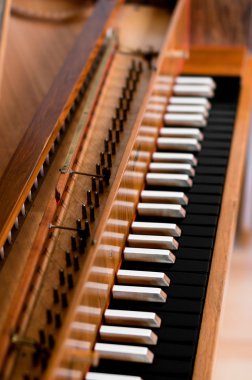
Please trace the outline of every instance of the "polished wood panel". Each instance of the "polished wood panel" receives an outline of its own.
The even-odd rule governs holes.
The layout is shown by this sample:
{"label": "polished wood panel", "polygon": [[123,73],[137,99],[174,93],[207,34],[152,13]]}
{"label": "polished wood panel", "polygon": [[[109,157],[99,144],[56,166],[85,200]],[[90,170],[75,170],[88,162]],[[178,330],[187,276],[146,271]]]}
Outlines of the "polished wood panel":
{"label": "polished wood panel", "polygon": [[233,1],[227,0],[191,0],[191,41],[193,45],[196,44],[207,45],[211,44],[224,45],[249,45],[249,40],[248,40],[251,23],[251,0],[245,0]]}
{"label": "polished wood panel", "polygon": [[[111,0],[108,2],[104,1],[100,1],[91,16],[87,21],[75,45],[65,61],[63,66],[54,81],[47,95],[40,106],[16,150],[2,177],[0,185],[0,203],[2,207],[0,211],[0,229],[1,233],[0,242],[0,246],[2,246],[23,204],[56,137],[58,132],[61,127],[80,88],[84,77],[87,73],[91,63],[91,54],[104,29],[104,24],[114,8],[116,1]],[[87,33],[90,37],[86,39]]]}

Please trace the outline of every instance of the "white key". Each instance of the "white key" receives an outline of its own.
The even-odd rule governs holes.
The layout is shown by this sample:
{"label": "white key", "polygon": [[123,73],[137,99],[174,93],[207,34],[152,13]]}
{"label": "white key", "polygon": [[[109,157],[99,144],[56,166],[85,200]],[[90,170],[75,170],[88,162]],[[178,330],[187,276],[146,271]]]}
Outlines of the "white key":
{"label": "white key", "polygon": [[116,344],[96,343],[94,349],[98,353],[101,358],[115,360],[120,360],[133,362],[148,363],[152,363],[154,358],[153,354],[147,347],[139,346],[120,345]]}
{"label": "white key", "polygon": [[166,113],[164,116],[164,123],[167,125],[191,126],[201,127],[205,127],[206,125],[206,120],[204,116],[200,114],[193,114],[185,113],[181,114],[173,113]]}
{"label": "white key", "polygon": [[186,214],[185,210],[181,205],[175,204],[145,203],[139,203],[137,207],[138,214],[142,216],[156,216],[161,217],[159,216],[165,217],[184,218]]}
{"label": "white key", "polygon": [[135,311],[127,310],[107,309],[104,314],[104,318],[106,323],[109,324],[126,325],[133,326],[152,327],[156,327],[154,328],[160,327],[161,323],[161,319],[160,318],[156,313],[150,312]]}
{"label": "white key", "polygon": [[[88,372],[86,375],[85,379],[88,380],[143,380],[141,377],[137,376],[133,376],[113,374],[103,373],[92,372]],[[71,380],[73,379],[71,378],[70,378]]]}
{"label": "white key", "polygon": [[155,125],[161,123],[163,118],[163,112],[148,112],[148,109],[144,114],[143,118],[143,122],[150,122],[154,124]]}
{"label": "white key", "polygon": [[129,261],[149,262],[166,263],[171,264],[175,263],[176,258],[175,255],[168,250],[154,249],[145,248],[125,247],[124,252],[124,260]]}
{"label": "white key", "polygon": [[211,105],[207,98],[203,97],[185,97],[173,96],[169,98],[169,104],[180,105],[201,105],[205,106],[206,109],[210,109],[211,107]]}
{"label": "white key", "polygon": [[175,83],[178,84],[186,84],[186,85],[190,84],[195,85],[205,85],[209,86],[214,89],[215,87],[216,89],[216,85],[214,81],[211,77],[206,77],[186,76],[180,76],[175,79]]}
{"label": "white key", "polygon": [[156,173],[148,173],[146,176],[146,181],[148,185],[159,186],[164,186],[169,187],[173,186],[178,187],[185,187],[187,188],[192,186],[192,181],[188,175],[184,174],[176,174]]}
{"label": "white key", "polygon": [[169,236],[177,236],[177,237],[181,235],[181,231],[179,227],[175,224],[169,223],[160,223],[146,222],[142,222],[134,221],[131,226],[131,230],[132,230],[134,234],[148,234],[146,235],[153,234]]}
{"label": "white key", "polygon": [[149,112],[164,112],[165,108],[165,104],[164,104],[148,103],[146,107],[146,111]]}
{"label": "white key", "polygon": [[173,94],[181,96],[181,95],[192,96],[202,96],[210,98],[213,97],[214,93],[213,88],[207,85],[189,85],[177,84],[173,86]]}
{"label": "white key", "polygon": [[175,138],[163,137],[159,137],[157,140],[157,145],[158,149],[167,151],[171,150],[180,151],[184,151],[197,152],[201,150],[201,146],[197,139],[189,138]]}
{"label": "white key", "polygon": [[101,325],[99,332],[101,339],[102,340],[123,343],[135,343],[140,344],[157,345],[157,335],[150,329],[143,328],[110,326],[105,325]]}
{"label": "white key", "polygon": [[200,114],[204,116],[204,117],[208,117],[208,112],[205,106],[197,105],[168,105],[166,109],[167,112],[170,113],[187,113]]}
{"label": "white key", "polygon": [[[203,139],[203,135],[199,129],[197,128],[172,128],[168,127],[170,128],[161,128],[159,131],[159,132],[160,137],[179,137],[194,138],[198,140],[198,141],[202,141]],[[148,132],[148,131],[149,130],[145,131]]]}
{"label": "white key", "polygon": [[187,205],[188,203],[188,199],[186,195],[182,192],[159,191],[151,190],[143,190],[141,193],[141,201],[143,202],[152,203],[173,203],[183,205]]}
{"label": "white key", "polygon": [[[141,235],[129,234],[128,237],[128,244],[130,247],[151,248],[171,249],[174,250],[178,249],[178,244],[174,237],[170,236],[147,235]],[[151,204],[152,206],[155,204]]]}
{"label": "white key", "polygon": [[119,284],[130,285],[140,285],[155,286],[159,286],[168,287],[170,284],[170,279],[165,273],[161,272],[146,271],[128,270],[120,269],[117,273],[117,279]]}
{"label": "white key", "polygon": [[61,379],[70,380],[68,379],[75,380],[82,380],[83,378],[83,374],[81,371],[77,370],[75,370],[67,368],[57,368],[55,375],[56,380],[57,379]]}
{"label": "white key", "polygon": [[166,302],[167,296],[167,295],[161,288],[157,287],[136,286],[118,285],[114,285],[112,289],[112,294],[114,299],[138,301],[149,302],[155,302],[162,303]]}
{"label": "white key", "polygon": [[186,164],[168,163],[159,163],[153,162],[155,163],[150,163],[149,167],[149,171],[151,172],[168,173],[184,173],[190,175],[192,178],[195,174],[195,171],[190,164]]}
{"label": "white key", "polygon": [[198,165],[197,164],[197,160],[193,154],[189,153],[180,153],[176,152],[172,153],[166,152],[154,152],[152,155],[152,161],[159,162],[171,162],[184,163],[188,163],[194,166]]}

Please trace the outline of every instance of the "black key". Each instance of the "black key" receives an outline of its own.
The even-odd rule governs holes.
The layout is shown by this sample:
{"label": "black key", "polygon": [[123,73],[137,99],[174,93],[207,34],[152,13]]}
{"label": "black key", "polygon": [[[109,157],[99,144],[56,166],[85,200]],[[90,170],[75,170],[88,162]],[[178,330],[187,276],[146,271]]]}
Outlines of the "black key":
{"label": "black key", "polygon": [[179,238],[178,241],[182,248],[183,247],[187,247],[206,248],[213,248],[214,243],[214,239],[213,238],[205,237],[185,236],[183,236]]}
{"label": "black key", "polygon": [[211,149],[204,147],[206,148],[202,149],[199,155],[200,159],[202,157],[209,157],[224,158],[228,158],[229,156],[229,150],[225,149]]}
{"label": "black key", "polygon": [[156,356],[159,358],[161,357],[182,359],[188,358],[189,360],[192,356],[192,348],[190,344],[186,344],[176,343],[171,340],[168,340],[170,341],[164,343],[161,341],[159,341],[157,346],[152,348],[150,347],[151,350],[154,354]]}
{"label": "black key", "polygon": [[162,328],[155,330],[155,332],[158,336],[160,341],[169,342],[185,343],[189,343],[196,342],[197,334],[197,333],[195,329],[190,329],[171,327],[167,327],[163,326]]}
{"label": "black key", "polygon": [[201,320],[200,315],[196,314],[176,313],[159,312],[158,315],[161,319],[162,323],[161,324],[161,328],[164,326],[171,326],[189,328],[194,328],[199,326]]}
{"label": "black key", "polygon": [[216,228],[215,226],[192,226],[190,225],[188,226],[185,225],[181,227],[182,232],[181,233],[182,236],[194,236],[198,237],[199,236],[211,237],[213,238],[215,236]]}
{"label": "black key", "polygon": [[229,151],[230,146],[230,142],[228,141],[210,141],[206,140],[206,141],[203,140],[202,144],[201,142],[202,150],[204,153],[204,149],[214,149],[212,150],[219,149],[223,149]]}
{"label": "black key", "polygon": [[192,273],[180,272],[174,272],[170,273],[168,270],[165,274],[169,277],[171,281],[171,286],[176,285],[181,285],[196,286],[205,287],[207,284],[207,274]]}
{"label": "black key", "polygon": [[224,125],[220,124],[216,125],[217,124],[211,125],[209,127],[209,125],[205,127],[204,132],[204,136],[206,132],[221,133],[232,133],[233,129],[233,123],[229,124],[231,125]]}
{"label": "black key", "polygon": [[201,167],[205,165],[208,166],[213,165],[214,167],[218,166],[225,167],[227,166],[227,162],[228,162],[227,158],[221,158],[213,157],[215,158],[209,157],[204,157],[200,156],[198,159],[198,166],[202,166]]}
{"label": "black key", "polygon": [[187,215],[185,219],[180,222],[180,225],[184,225],[184,224],[188,225],[190,224],[195,225],[199,225],[200,224],[204,226],[216,226],[217,222],[217,216],[209,215],[205,215],[189,214],[191,215]]}
{"label": "black key", "polygon": [[209,194],[211,195],[199,194],[194,194],[190,193],[189,202],[191,204],[195,203],[206,204],[211,204],[220,205],[221,203],[221,196],[219,195],[215,195]]}
{"label": "black key", "polygon": [[186,260],[204,260],[208,261],[211,259],[212,255],[212,250],[210,249],[188,248],[190,247],[179,247],[179,248],[175,253],[176,257],[180,259],[180,261],[185,259]]}
{"label": "black key", "polygon": [[[203,175],[219,175],[224,176],[226,172],[226,167],[214,166],[204,166],[198,165],[196,168],[196,175],[200,174]],[[212,164],[215,165],[214,161],[214,159]]]}
{"label": "black key", "polygon": [[205,214],[212,215],[218,215],[219,213],[219,206],[217,205],[198,204],[190,204],[190,201],[186,209],[187,214],[202,214],[207,215]]}
{"label": "black key", "polygon": [[201,175],[196,175],[194,179],[193,177],[193,184],[211,184],[215,185],[215,184],[219,185],[223,185],[225,180],[225,178],[221,176],[217,176],[205,175],[207,176]]}
{"label": "black key", "polygon": [[183,272],[204,273],[208,273],[209,269],[209,263],[206,261],[202,261],[199,259],[199,261],[186,259],[182,260],[178,257],[178,258],[174,264],[152,263],[135,262],[125,261],[122,262],[121,269],[136,270],[157,271],[161,271],[166,273],[179,272]]}
{"label": "black key", "polygon": [[163,290],[167,295],[168,299],[171,298],[177,298],[194,299],[203,300],[205,296],[205,288],[203,287],[193,286],[189,286],[177,285],[173,284],[167,289],[163,289]]}
{"label": "black key", "polygon": [[224,186],[218,185],[210,185],[198,184],[194,184],[192,188],[190,188],[187,192],[190,199],[191,195],[191,194],[195,194],[198,193],[203,194],[218,195],[222,195],[223,187]]}
{"label": "black key", "polygon": [[204,135],[204,140],[207,141],[226,141],[230,142],[230,141],[232,137],[232,133],[222,133],[212,132],[211,129],[210,130],[205,132]]}

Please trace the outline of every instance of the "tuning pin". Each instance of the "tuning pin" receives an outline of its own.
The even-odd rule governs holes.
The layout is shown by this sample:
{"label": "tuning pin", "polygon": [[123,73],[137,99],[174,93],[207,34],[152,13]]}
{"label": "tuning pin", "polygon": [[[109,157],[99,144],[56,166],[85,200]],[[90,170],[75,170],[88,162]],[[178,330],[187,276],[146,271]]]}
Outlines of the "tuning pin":
{"label": "tuning pin", "polygon": [[58,304],[59,302],[59,295],[58,290],[59,289],[55,288],[53,290],[53,300],[54,304]]}
{"label": "tuning pin", "polygon": [[82,236],[79,240],[79,253],[82,254],[85,252],[86,243],[86,239],[83,237]]}
{"label": "tuning pin", "polygon": [[109,143],[108,139],[105,139],[104,142],[104,149],[105,153],[108,152],[109,144]]}
{"label": "tuning pin", "polygon": [[98,208],[100,206],[99,201],[99,193],[97,192],[95,192],[94,196],[95,194],[95,207]]}
{"label": "tuning pin", "polygon": [[90,235],[90,229],[88,220],[86,220],[85,223],[85,235],[87,239]]}
{"label": "tuning pin", "polygon": [[143,68],[142,63],[143,62],[139,61],[137,66],[137,70],[140,74],[143,70]]}
{"label": "tuning pin", "polygon": [[71,267],[72,264],[71,255],[69,251],[66,251],[65,253],[66,267]]}
{"label": "tuning pin", "polygon": [[120,132],[123,132],[124,128],[124,122],[123,118],[120,118],[119,123],[119,128]]}
{"label": "tuning pin", "polygon": [[108,131],[108,140],[111,141],[112,141],[113,136],[112,129],[113,128],[109,128]]}
{"label": "tuning pin", "polygon": [[77,247],[76,240],[75,236],[71,236],[71,248],[73,252],[77,250]]}
{"label": "tuning pin", "polygon": [[105,162],[105,157],[104,152],[101,152],[100,155],[100,160],[101,166],[104,166]]}
{"label": "tuning pin", "polygon": [[96,174],[99,175],[100,175],[101,171],[101,166],[98,162],[98,164],[96,164]]}
{"label": "tuning pin", "polygon": [[55,313],[55,322],[54,320],[55,324],[55,328],[57,329],[60,328],[62,323],[61,321],[61,317],[59,313]]}
{"label": "tuning pin", "polygon": [[108,187],[109,184],[110,178],[111,173],[109,168],[104,167],[103,170],[103,174],[105,183]]}
{"label": "tuning pin", "polygon": [[61,196],[59,191],[55,188],[55,197],[56,203],[59,203]]}
{"label": "tuning pin", "polygon": [[46,320],[47,324],[51,324],[52,322],[52,318],[53,320],[52,315],[51,309],[46,309]]}
{"label": "tuning pin", "polygon": [[68,306],[67,294],[64,292],[61,294],[61,302],[62,308],[67,308]]}
{"label": "tuning pin", "polygon": [[115,110],[115,114],[117,120],[118,119],[120,118],[120,108],[117,107]]}
{"label": "tuning pin", "polygon": [[52,334],[49,334],[48,337],[48,344],[50,349],[53,349],[55,344],[55,342],[54,338]]}
{"label": "tuning pin", "polygon": [[92,191],[96,191],[96,179],[97,178],[93,177],[91,179],[91,185]]}
{"label": "tuning pin", "polygon": [[87,190],[87,204],[88,206],[92,204],[92,201],[91,190]]}
{"label": "tuning pin", "polygon": [[33,352],[32,355],[32,363],[33,367],[35,367],[39,364],[40,354],[39,356],[39,351],[37,350]]}
{"label": "tuning pin", "polygon": [[65,270],[61,269],[59,271],[59,282],[61,286],[64,286],[65,282],[65,276],[64,271]]}
{"label": "tuning pin", "polygon": [[116,128],[116,120],[117,120],[114,116],[112,119],[112,129],[115,130]]}
{"label": "tuning pin", "polygon": [[78,235],[81,236],[82,236],[82,228],[81,221],[82,220],[78,219],[76,221],[76,226],[78,231]]}
{"label": "tuning pin", "polygon": [[115,140],[113,140],[111,146],[112,155],[115,155],[116,153],[116,144]]}
{"label": "tuning pin", "polygon": [[104,190],[103,185],[103,180],[101,177],[99,180],[99,194],[103,194]]}
{"label": "tuning pin", "polygon": [[90,208],[90,222],[94,222],[95,221],[95,217],[94,206],[91,205]]}
{"label": "tuning pin", "polygon": [[82,219],[85,220],[87,219],[87,214],[86,205],[84,204],[82,204]]}
{"label": "tuning pin", "polygon": [[42,346],[43,345],[46,343],[46,338],[45,333],[43,329],[40,329],[39,332],[39,342]]}
{"label": "tuning pin", "polygon": [[108,152],[107,155],[107,163],[109,168],[113,167],[112,166],[112,156],[111,152]]}
{"label": "tuning pin", "polygon": [[119,143],[120,141],[120,132],[117,128],[116,133],[116,143]]}
{"label": "tuning pin", "polygon": [[73,267],[74,265],[74,270],[75,272],[79,271],[80,268],[79,263],[79,259],[77,255],[75,255],[74,258]]}
{"label": "tuning pin", "polygon": [[24,373],[26,374],[23,374],[22,378],[23,376],[23,380],[31,380],[30,375],[28,373]]}
{"label": "tuning pin", "polygon": [[68,284],[68,288],[71,289],[74,287],[73,277],[71,273],[68,273],[67,280]]}

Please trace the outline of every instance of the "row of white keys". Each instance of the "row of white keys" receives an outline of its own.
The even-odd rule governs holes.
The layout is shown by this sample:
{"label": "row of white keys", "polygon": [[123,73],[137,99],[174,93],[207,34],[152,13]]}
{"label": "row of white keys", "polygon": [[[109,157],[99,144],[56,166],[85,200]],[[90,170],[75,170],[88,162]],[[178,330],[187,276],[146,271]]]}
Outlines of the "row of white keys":
{"label": "row of white keys", "polygon": [[[134,221],[131,226],[131,232],[128,237],[128,245],[123,252],[123,260],[136,261],[170,263],[175,263],[175,255],[169,250],[175,250],[179,247],[176,239],[182,232],[175,223],[151,223]],[[160,130],[157,145],[160,150],[173,150],[177,143],[177,150],[186,150],[190,152],[200,150],[200,142],[204,137],[198,128],[189,128],[189,126],[204,126],[210,104],[204,99],[199,99],[198,104],[196,98],[191,101],[186,98],[180,100],[181,105],[173,96],[166,109],[170,113],[166,117],[167,124],[176,123],[180,125],[184,123],[187,128],[164,128]],[[107,309],[104,316],[105,325],[100,327],[100,338],[106,342],[127,343],[155,345],[158,338],[151,328],[160,326],[161,320],[155,313],[124,310]],[[170,285],[170,280],[165,273],[157,272],[119,269],[117,273],[117,284],[112,287],[112,295],[114,299],[139,301],[144,302],[166,302],[167,294],[161,289]],[[164,152],[156,152],[151,155],[151,163],[146,178],[147,185],[175,186],[188,187],[192,186],[192,181],[190,177],[194,177],[194,166],[198,163],[192,153]],[[185,214],[184,206],[189,201],[183,192],[143,190],[140,195],[140,201],[137,207],[137,211],[139,215],[179,217],[183,218]],[[97,343],[95,349],[102,357],[111,359],[144,362],[153,362],[153,355],[147,347],[133,346],[105,343]],[[167,102],[166,98],[161,96],[153,96],[149,108],[150,119],[154,117],[154,123],[159,120],[160,114],[150,113],[158,111],[162,113]],[[156,131],[154,127],[142,126],[140,135],[149,136],[156,136]],[[144,162],[150,152],[135,152]],[[201,92],[210,84],[206,81],[201,88]],[[187,85],[191,86],[190,81],[185,83],[182,80],[182,86]],[[141,165],[137,168],[134,164],[134,170],[141,170]],[[128,380],[134,380],[130,376]]]}

